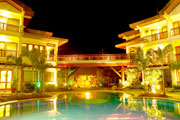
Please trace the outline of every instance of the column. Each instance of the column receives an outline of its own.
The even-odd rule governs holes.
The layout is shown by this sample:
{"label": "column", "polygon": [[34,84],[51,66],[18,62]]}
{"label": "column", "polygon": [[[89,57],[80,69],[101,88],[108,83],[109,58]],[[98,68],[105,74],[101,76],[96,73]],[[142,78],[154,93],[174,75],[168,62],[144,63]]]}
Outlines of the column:
{"label": "column", "polygon": [[122,82],[121,80],[122,84],[124,84],[124,66],[121,66],[121,78]]}
{"label": "column", "polygon": [[66,85],[68,88],[68,77],[69,79],[68,74],[68,67],[65,68],[65,73]]}

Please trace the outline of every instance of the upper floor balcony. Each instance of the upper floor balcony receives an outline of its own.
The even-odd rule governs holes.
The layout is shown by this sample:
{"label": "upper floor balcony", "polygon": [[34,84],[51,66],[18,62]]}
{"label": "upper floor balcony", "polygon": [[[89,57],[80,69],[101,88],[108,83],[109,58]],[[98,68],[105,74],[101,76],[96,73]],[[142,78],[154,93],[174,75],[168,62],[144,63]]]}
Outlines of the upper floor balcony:
{"label": "upper floor balcony", "polygon": [[143,37],[145,39],[149,41],[147,42],[154,41],[155,41],[163,39],[168,38],[168,31],[164,31],[166,32],[162,32],[155,34],[150,35]]}
{"label": "upper floor balcony", "polygon": [[6,23],[0,22],[0,30],[4,31],[15,32],[20,32],[20,26]]}
{"label": "upper floor balcony", "polygon": [[152,34],[147,36],[142,37],[147,40],[147,42],[155,41],[160,40],[161,40],[175,36],[176,36],[180,35],[180,27],[176,27],[176,28],[171,29],[168,31],[161,32],[156,34]]}
{"label": "upper floor balcony", "polygon": [[130,59],[130,55],[126,54],[79,54],[77,55],[59,55],[58,57],[58,61],[86,61],[101,60],[108,60],[106,61],[111,60],[125,60]]}
{"label": "upper floor balcony", "polygon": [[8,50],[0,49],[0,62],[5,62],[6,61],[6,57],[9,55],[13,55],[13,56],[17,57],[18,52],[15,50]]}

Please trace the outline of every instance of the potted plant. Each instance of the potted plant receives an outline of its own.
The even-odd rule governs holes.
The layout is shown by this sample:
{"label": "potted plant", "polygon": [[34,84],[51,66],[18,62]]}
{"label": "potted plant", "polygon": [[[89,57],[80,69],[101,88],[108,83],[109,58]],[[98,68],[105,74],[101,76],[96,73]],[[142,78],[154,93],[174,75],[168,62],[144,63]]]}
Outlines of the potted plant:
{"label": "potted plant", "polygon": [[11,92],[14,93],[16,92],[17,88],[17,82],[18,80],[17,79],[13,79],[11,85]]}

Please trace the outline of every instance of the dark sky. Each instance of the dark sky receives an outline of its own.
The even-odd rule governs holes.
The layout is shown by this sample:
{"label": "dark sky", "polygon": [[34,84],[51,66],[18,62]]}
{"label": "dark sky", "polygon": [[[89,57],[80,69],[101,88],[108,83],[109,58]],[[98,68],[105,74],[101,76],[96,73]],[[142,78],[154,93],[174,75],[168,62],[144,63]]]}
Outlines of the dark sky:
{"label": "dark sky", "polygon": [[78,53],[85,54],[94,54],[101,53],[103,49],[104,53],[120,53],[125,51],[115,48],[115,45],[123,41],[123,40],[118,38],[118,34],[126,31],[130,30],[129,25],[130,24],[137,21],[156,15],[158,11],[162,9],[169,0],[108,0],[95,0],[97,1],[89,0],[80,1],[60,0],[20,0],[32,8],[36,12],[30,23],[27,27],[31,28],[53,32],[55,37],[69,38],[69,42],[59,48],[59,54],[74,54]]}

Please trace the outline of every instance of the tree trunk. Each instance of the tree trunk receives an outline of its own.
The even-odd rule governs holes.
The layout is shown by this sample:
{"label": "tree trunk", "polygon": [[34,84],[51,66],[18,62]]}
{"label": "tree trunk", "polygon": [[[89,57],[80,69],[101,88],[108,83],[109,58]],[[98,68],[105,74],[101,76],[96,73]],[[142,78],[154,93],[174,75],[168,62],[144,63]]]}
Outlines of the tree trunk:
{"label": "tree trunk", "polygon": [[44,72],[41,72],[41,80],[40,78],[41,82],[40,80],[41,87],[41,91],[44,92],[45,90],[44,77]]}
{"label": "tree trunk", "polygon": [[143,70],[142,73],[144,84],[145,88],[145,92],[146,96],[148,93],[147,89],[148,91],[145,78],[145,70]]}
{"label": "tree trunk", "polygon": [[164,76],[164,72],[163,65],[161,66],[162,70],[162,75],[163,87],[163,95],[166,95],[165,84]]}

